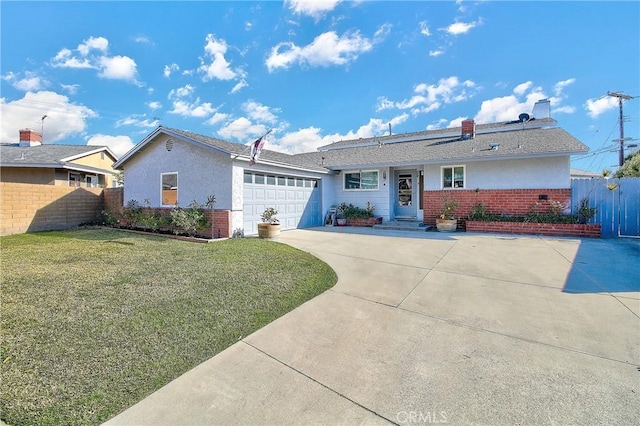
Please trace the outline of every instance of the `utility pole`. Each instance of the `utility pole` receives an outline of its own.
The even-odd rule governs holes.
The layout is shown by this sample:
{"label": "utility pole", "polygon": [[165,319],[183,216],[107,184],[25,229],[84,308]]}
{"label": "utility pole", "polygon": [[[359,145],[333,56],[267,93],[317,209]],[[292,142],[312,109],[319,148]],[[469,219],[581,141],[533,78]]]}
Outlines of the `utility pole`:
{"label": "utility pole", "polygon": [[608,90],[607,95],[609,96],[618,98],[619,108],[619,125],[620,129],[619,148],[619,166],[622,166],[624,162],[624,141],[625,143],[624,134],[624,128],[623,105],[623,101],[633,99],[633,97],[629,95],[624,94],[620,92],[609,92]]}

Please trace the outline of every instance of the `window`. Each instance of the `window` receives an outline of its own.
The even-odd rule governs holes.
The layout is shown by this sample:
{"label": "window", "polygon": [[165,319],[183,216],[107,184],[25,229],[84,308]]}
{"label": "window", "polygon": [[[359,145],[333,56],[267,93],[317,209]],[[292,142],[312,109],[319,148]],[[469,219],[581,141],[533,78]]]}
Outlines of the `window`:
{"label": "window", "polygon": [[285,177],[281,176],[278,176],[277,179],[277,185],[282,186],[286,185],[285,184]]}
{"label": "window", "polygon": [[378,190],[378,170],[375,171],[369,171],[349,172],[344,174],[344,190]]}
{"label": "window", "polygon": [[161,195],[162,205],[173,206],[177,204],[178,200],[178,173],[162,173],[161,176],[161,181],[162,191]]}
{"label": "window", "polygon": [[465,166],[451,166],[449,167],[442,167],[442,189],[451,188],[465,188]]}
{"label": "window", "polygon": [[98,176],[94,175],[85,175],[85,182],[87,187],[98,187],[99,183]]}
{"label": "window", "polygon": [[288,178],[287,179],[287,186],[295,186],[295,178],[290,177]]}
{"label": "window", "polygon": [[275,185],[276,183],[276,177],[274,176],[267,176],[267,184],[270,185]]}
{"label": "window", "polygon": [[303,187],[304,183],[304,180],[300,178],[299,177],[296,181],[296,186],[299,187]]}
{"label": "window", "polygon": [[257,184],[264,184],[265,182],[265,176],[260,174],[256,174],[254,178],[254,183]]}
{"label": "window", "polygon": [[253,177],[252,173],[245,172],[244,175],[244,183],[252,183],[253,181]]}

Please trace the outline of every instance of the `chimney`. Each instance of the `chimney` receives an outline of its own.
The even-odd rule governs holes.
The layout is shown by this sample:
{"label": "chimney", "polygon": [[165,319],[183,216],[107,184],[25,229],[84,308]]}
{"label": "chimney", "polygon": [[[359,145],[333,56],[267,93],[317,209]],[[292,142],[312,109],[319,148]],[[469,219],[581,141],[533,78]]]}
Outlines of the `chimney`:
{"label": "chimney", "polygon": [[462,127],[461,135],[463,140],[472,139],[475,137],[475,123],[473,119],[465,119],[467,120],[463,120],[461,125]]}
{"label": "chimney", "polygon": [[19,131],[20,135],[19,146],[24,147],[29,147],[38,146],[42,144],[42,136],[41,134],[30,129],[23,129]]}

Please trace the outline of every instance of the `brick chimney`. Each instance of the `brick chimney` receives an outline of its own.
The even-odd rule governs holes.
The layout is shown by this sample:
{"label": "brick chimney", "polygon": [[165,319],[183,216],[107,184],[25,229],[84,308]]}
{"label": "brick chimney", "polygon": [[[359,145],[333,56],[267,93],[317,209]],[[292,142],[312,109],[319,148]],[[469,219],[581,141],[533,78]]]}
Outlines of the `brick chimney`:
{"label": "brick chimney", "polygon": [[461,133],[462,139],[466,140],[467,139],[473,139],[475,136],[475,123],[473,119],[465,119],[467,120],[463,120],[461,125],[462,127]]}
{"label": "brick chimney", "polygon": [[23,129],[19,131],[20,137],[19,146],[24,147],[29,147],[38,146],[42,144],[42,134],[30,129]]}

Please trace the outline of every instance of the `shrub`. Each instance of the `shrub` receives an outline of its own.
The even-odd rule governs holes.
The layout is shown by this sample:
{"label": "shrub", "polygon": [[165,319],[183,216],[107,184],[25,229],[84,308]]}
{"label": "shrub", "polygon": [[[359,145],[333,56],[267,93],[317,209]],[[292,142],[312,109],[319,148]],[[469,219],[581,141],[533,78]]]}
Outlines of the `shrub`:
{"label": "shrub", "polygon": [[343,202],[338,207],[338,213],[339,217],[343,217],[349,219],[364,219],[369,218],[374,216],[375,207],[372,203],[368,202],[365,208],[358,207],[351,203],[348,204]]}
{"label": "shrub", "polygon": [[208,226],[208,221],[202,209],[202,206],[194,200],[189,205],[186,209],[184,209],[178,206],[170,211],[171,224],[174,226],[174,233],[177,234],[183,232],[190,236],[194,236],[201,230]]}

